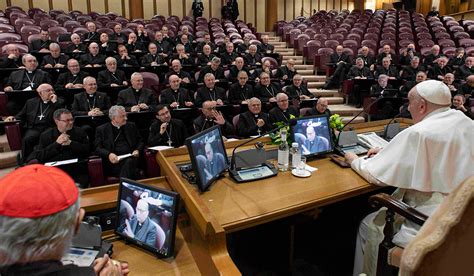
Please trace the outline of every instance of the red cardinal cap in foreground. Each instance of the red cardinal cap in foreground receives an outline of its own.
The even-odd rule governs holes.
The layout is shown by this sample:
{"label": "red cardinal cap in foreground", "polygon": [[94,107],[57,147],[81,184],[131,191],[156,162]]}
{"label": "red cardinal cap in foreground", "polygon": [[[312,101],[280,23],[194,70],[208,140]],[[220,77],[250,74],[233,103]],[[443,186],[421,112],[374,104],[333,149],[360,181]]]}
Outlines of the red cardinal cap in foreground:
{"label": "red cardinal cap in foreground", "polygon": [[30,165],[18,169],[8,174],[0,180],[0,216],[24,218],[37,218],[46,216],[57,213],[66,209],[75,203],[78,199],[79,193],[74,181],[70,176],[58,168],[41,165]]}

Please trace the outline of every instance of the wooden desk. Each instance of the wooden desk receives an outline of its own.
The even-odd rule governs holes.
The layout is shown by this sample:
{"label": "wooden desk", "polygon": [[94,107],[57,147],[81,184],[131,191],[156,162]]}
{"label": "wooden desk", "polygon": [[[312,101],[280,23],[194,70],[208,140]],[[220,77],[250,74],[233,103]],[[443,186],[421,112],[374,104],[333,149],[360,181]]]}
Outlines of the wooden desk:
{"label": "wooden desk", "polygon": [[[189,232],[190,225],[186,218],[182,219],[178,219],[178,226],[176,231],[175,250],[175,258],[163,259],[159,259],[154,255],[133,245],[120,241],[113,242],[113,254],[112,258],[129,262],[131,271],[131,275],[200,275],[201,273],[191,252],[190,245],[184,238],[183,233]],[[116,184],[83,190],[81,194],[81,207],[88,212],[98,212],[102,210],[109,210],[116,207],[118,189],[118,185]],[[162,188],[169,189],[170,188],[164,177],[160,177],[141,181],[141,182]]]}
{"label": "wooden desk", "polygon": [[[181,148],[157,152],[157,158],[162,174],[166,176],[173,189],[179,193],[185,205],[187,212],[200,235],[209,242],[220,235],[220,239],[225,238],[221,233],[229,233],[300,213],[375,190],[379,187],[368,183],[356,173],[350,169],[342,169],[328,158],[312,161],[308,164],[319,169],[308,178],[296,178],[289,172],[281,172],[275,177],[254,182],[238,184],[227,175],[213,184],[207,192],[201,194],[195,186],[191,185],[182,177],[176,165],[183,162],[189,162],[189,157],[186,149]],[[353,125],[357,132],[381,131],[388,120]],[[225,143],[228,153],[242,141]],[[411,124],[410,120],[401,119],[402,126]]]}

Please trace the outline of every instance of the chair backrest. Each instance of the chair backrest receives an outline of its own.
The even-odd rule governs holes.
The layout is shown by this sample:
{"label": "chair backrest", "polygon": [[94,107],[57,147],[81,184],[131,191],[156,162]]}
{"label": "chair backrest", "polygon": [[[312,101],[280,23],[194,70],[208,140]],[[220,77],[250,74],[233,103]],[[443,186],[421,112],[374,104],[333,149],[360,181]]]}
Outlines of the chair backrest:
{"label": "chair backrest", "polygon": [[400,265],[400,275],[472,275],[472,249],[474,244],[474,178],[473,175],[457,187],[443,202],[424,224],[414,239],[408,245],[404,250]]}

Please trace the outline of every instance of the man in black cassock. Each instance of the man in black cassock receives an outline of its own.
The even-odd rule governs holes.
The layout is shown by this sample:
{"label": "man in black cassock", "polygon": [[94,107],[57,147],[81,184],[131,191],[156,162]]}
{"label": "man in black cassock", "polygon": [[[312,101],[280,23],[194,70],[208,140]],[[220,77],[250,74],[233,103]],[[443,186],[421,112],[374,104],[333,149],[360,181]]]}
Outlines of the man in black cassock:
{"label": "man in black cassock", "polygon": [[261,111],[261,102],[258,98],[254,97],[248,100],[248,106],[249,110],[239,115],[239,119],[237,125],[237,135],[240,137],[244,137],[246,138],[255,135],[259,135],[271,129],[271,125],[269,121],[269,115]]}
{"label": "man in black cassock", "polygon": [[182,120],[171,118],[171,113],[166,105],[158,105],[156,119],[152,124],[150,128],[150,132],[148,138],[147,146],[164,146],[179,147],[184,145],[185,140],[188,136],[186,128]]}
{"label": "man in black cassock", "polygon": [[132,86],[126,89],[119,92],[117,100],[117,104],[125,107],[126,111],[128,112],[151,111],[155,111],[157,103],[156,97],[154,93],[149,89],[143,87],[144,82],[143,77],[140,73],[136,72],[131,75],[131,82]]}

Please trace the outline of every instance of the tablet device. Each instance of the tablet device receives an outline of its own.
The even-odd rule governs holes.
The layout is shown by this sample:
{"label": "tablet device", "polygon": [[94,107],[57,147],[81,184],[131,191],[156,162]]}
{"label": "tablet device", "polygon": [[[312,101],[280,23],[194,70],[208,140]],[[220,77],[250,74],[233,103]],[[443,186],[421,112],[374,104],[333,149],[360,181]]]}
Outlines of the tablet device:
{"label": "tablet device", "polygon": [[139,183],[125,178],[121,178],[119,188],[117,210],[117,224],[115,229],[115,233],[130,242],[161,257],[167,258],[173,256],[178,211],[179,195],[177,193],[156,187]]}

